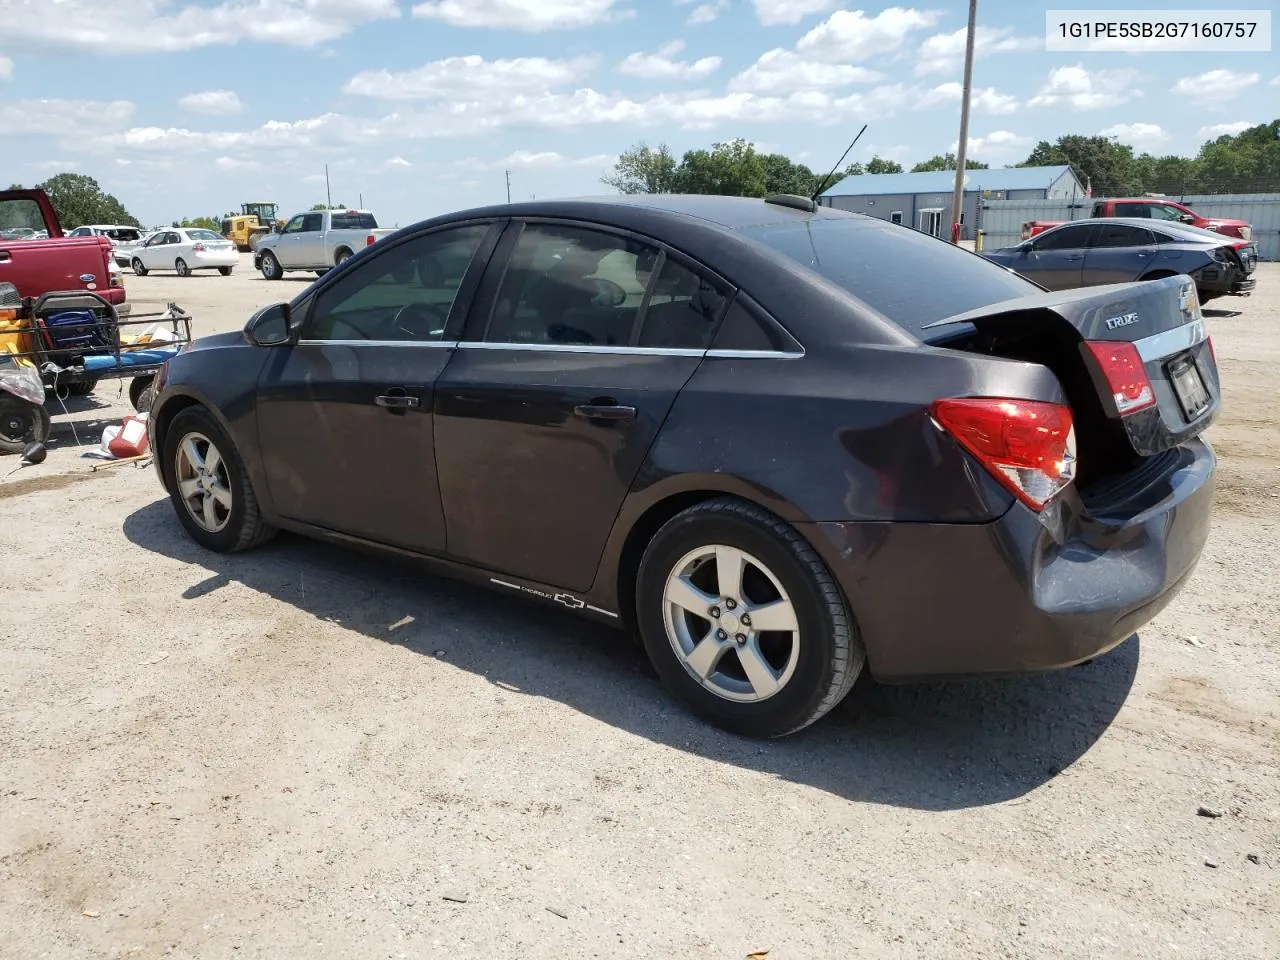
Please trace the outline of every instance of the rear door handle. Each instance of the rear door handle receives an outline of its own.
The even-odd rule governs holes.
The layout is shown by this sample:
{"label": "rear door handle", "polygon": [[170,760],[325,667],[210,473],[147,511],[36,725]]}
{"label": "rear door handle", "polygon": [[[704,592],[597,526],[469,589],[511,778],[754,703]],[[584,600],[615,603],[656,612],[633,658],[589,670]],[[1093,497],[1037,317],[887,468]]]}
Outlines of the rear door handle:
{"label": "rear door handle", "polygon": [[574,406],[574,415],[591,420],[614,421],[628,421],[636,418],[637,412],[636,407],[607,403],[593,403]]}

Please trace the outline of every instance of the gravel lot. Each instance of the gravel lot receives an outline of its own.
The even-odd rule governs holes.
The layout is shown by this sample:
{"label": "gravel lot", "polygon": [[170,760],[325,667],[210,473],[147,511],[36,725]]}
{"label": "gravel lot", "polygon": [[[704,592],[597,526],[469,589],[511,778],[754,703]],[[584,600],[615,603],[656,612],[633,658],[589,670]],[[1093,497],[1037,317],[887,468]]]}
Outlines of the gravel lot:
{"label": "gravel lot", "polygon": [[[55,420],[55,453],[0,483],[0,957],[398,958],[596,957],[785,958],[1268,958],[1280,957],[1280,626],[1280,264],[1263,264],[1255,297],[1217,302],[1209,320],[1226,387],[1225,413],[1211,435],[1221,456],[1215,532],[1190,587],[1139,636],[1087,667],[1030,679],[906,688],[860,687],[841,709],[801,736],[765,744],[732,739],[681,714],[620,636],[558,613],[292,537],[230,559],[202,552],[183,534],[149,467],[89,471],[69,426],[91,444],[129,409],[109,384]],[[233,277],[126,277],[135,310],[173,298],[195,316],[199,333],[239,327],[253,307],[290,295],[310,277],[270,284],[253,274],[248,258]]]}

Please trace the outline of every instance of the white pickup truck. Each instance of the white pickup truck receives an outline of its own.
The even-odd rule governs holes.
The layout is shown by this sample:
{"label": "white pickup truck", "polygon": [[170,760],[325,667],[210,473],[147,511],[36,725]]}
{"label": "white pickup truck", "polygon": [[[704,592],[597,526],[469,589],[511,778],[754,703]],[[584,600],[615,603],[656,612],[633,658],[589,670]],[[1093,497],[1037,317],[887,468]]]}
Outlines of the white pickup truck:
{"label": "white pickup truck", "polygon": [[294,215],[279,232],[262,237],[254,253],[254,265],[267,280],[278,280],[289,270],[308,270],[321,274],[342,262],[363,248],[392,233],[393,229],[378,228],[374,215],[366,210],[330,209]]}

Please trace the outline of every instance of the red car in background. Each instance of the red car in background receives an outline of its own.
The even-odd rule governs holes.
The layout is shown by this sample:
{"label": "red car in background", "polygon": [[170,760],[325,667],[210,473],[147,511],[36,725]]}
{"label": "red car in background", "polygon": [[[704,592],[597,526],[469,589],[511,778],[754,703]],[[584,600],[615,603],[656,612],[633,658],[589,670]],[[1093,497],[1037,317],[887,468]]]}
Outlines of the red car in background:
{"label": "red car in background", "polygon": [[[1144,197],[1140,198],[1111,199],[1099,200],[1093,206],[1092,218],[1146,218],[1184,223],[1245,241],[1252,240],[1252,226],[1244,221],[1227,218],[1205,218],[1183,204],[1163,198]],[[1067,221],[1032,220],[1022,223],[1021,239],[1026,240],[1049,228]]]}
{"label": "red car in background", "polygon": [[[37,189],[0,190],[0,228],[16,238],[0,238],[0,282],[14,283],[20,296],[34,298],[53,291],[93,291],[112,303],[118,315],[123,316],[129,312],[122,275],[113,259],[111,241],[105,237],[65,237],[56,213],[45,191]],[[31,236],[27,231],[47,231],[47,238],[17,240],[17,236]]]}

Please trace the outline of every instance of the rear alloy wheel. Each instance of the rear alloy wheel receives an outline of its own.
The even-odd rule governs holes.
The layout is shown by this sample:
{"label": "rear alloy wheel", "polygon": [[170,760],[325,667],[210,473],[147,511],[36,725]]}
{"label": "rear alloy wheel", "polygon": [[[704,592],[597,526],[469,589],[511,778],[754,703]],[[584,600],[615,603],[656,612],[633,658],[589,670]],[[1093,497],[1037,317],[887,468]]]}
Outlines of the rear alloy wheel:
{"label": "rear alloy wheel", "polygon": [[279,262],[275,256],[269,251],[262,254],[260,265],[261,272],[264,278],[268,280],[281,280],[283,272]]}
{"label": "rear alloy wheel", "polygon": [[730,498],[701,503],[679,514],[660,529],[643,555],[637,587],[637,619],[646,651],[667,688],[699,716],[734,733],[760,737],[780,737],[809,725],[837,705],[850,690],[865,661],[860,640],[839,588],[817,553],[791,526],[756,506]]}
{"label": "rear alloy wheel", "polygon": [[165,433],[162,465],[168,490],[180,521],[194,540],[208,549],[224,553],[236,552],[258,545],[273,536],[276,530],[263,521],[258,503],[242,461],[233,444],[211,413],[203,407],[195,406],[179,411]]}
{"label": "rear alloy wheel", "polygon": [[134,258],[131,264],[133,271],[137,276],[142,277],[146,276],[148,271],[139,258]]}
{"label": "rear alloy wheel", "polygon": [[43,405],[37,405],[8,393],[0,392],[0,452],[21,454],[29,444],[34,442],[43,443],[47,442],[50,434],[51,422],[48,412]]}
{"label": "rear alloy wheel", "polygon": [[233,267],[228,266],[224,266],[218,268],[220,274],[225,277],[232,275]]}
{"label": "rear alloy wheel", "polygon": [[175,262],[175,269],[178,276],[183,277],[190,276],[191,271],[184,259],[178,258]]}

